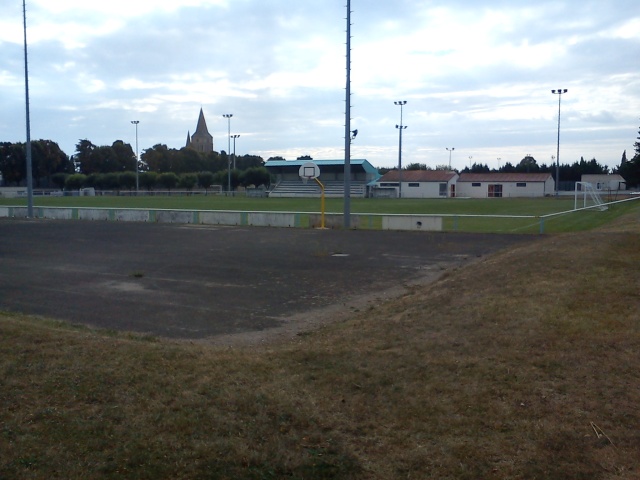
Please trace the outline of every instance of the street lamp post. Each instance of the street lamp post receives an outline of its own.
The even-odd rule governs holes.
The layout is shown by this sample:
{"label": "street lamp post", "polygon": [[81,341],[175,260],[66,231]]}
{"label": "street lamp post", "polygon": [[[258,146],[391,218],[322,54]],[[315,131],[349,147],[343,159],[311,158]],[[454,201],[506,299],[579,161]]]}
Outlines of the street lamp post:
{"label": "street lamp post", "polygon": [[228,148],[227,152],[228,160],[228,194],[230,194],[231,190],[231,155],[230,151],[231,149],[230,144],[231,140],[230,127],[230,120],[233,115],[234,114],[223,114],[223,118],[227,118],[228,122]]}
{"label": "street lamp post", "polygon": [[399,131],[399,140],[398,163],[399,185],[398,198],[402,198],[402,131],[408,127],[403,125],[403,106],[406,105],[407,101],[394,101],[394,104],[400,107],[401,114],[400,119],[400,124],[395,126]]}
{"label": "street lamp post", "polygon": [[555,181],[556,191],[556,196],[560,195],[559,194],[559,156],[560,134],[560,126],[561,100],[562,94],[567,93],[568,89],[553,89],[550,93],[558,95],[558,117],[557,140],[556,165],[556,177]]}
{"label": "street lamp post", "polygon": [[451,170],[451,155],[453,150],[455,150],[455,147],[450,147],[452,148],[446,147],[446,150],[449,151],[449,170]]}
{"label": "street lamp post", "polygon": [[472,158],[474,157],[470,156],[469,157],[469,168],[471,172],[472,166]]}
{"label": "street lamp post", "polygon": [[235,171],[236,167],[236,139],[240,137],[240,134],[235,134],[230,136],[233,138],[233,168]]}
{"label": "street lamp post", "polygon": [[140,123],[138,120],[131,121],[131,123],[135,125],[135,129],[136,159],[136,195],[140,194],[139,193],[139,167],[138,146],[138,124]]}
{"label": "street lamp post", "polygon": [[27,38],[26,7],[26,2],[23,0],[24,47],[24,66],[25,88],[26,127],[26,166],[27,188],[27,216],[33,219],[33,179],[31,134],[30,125],[30,112],[29,89]]}

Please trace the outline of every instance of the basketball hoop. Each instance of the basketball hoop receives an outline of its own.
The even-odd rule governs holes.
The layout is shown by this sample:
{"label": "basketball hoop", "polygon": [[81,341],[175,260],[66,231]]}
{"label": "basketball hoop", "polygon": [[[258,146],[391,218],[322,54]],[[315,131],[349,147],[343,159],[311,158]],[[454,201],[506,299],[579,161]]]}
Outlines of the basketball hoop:
{"label": "basketball hoop", "polygon": [[317,178],[320,174],[319,167],[315,163],[311,162],[307,162],[300,167],[299,172],[299,176],[305,185],[311,179]]}

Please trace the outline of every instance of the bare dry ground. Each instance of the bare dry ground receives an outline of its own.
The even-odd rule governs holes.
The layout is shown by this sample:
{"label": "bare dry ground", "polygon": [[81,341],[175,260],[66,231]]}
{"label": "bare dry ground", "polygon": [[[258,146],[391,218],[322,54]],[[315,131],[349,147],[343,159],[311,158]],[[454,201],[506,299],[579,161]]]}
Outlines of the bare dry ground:
{"label": "bare dry ground", "polygon": [[606,230],[546,237],[541,241],[519,245],[446,274],[435,283],[411,286],[401,297],[353,309],[348,317],[268,345],[218,346],[199,342],[159,340],[134,335],[111,334],[35,318],[5,314],[0,317],[0,478],[167,478],[266,479],[277,478],[396,479],[400,478],[469,479],[639,479],[640,475],[640,214],[637,210]]}

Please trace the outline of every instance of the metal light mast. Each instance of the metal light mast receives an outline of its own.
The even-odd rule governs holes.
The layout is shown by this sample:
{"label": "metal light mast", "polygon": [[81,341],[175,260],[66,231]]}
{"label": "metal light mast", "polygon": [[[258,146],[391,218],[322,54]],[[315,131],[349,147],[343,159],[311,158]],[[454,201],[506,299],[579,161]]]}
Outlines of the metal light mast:
{"label": "metal light mast", "polygon": [[347,15],[346,20],[347,24],[346,35],[346,83],[345,134],[344,132],[345,148],[344,177],[344,228],[349,229],[351,225],[350,212],[350,179],[351,175],[350,154],[351,132],[350,119],[350,98],[351,94],[350,83],[350,78],[351,30],[351,19],[350,0],[347,0]]}
{"label": "metal light mast", "polygon": [[25,83],[25,97],[26,119],[26,170],[27,182],[28,204],[27,215],[29,218],[33,218],[33,190],[32,167],[32,152],[31,145],[30,122],[29,88],[28,77],[28,65],[27,42],[26,5],[26,0],[23,0],[24,40],[24,61]]}
{"label": "metal light mast", "polygon": [[553,89],[550,93],[558,95],[558,116],[557,139],[556,167],[556,177],[555,181],[556,191],[556,196],[560,195],[559,194],[559,156],[560,134],[560,128],[561,98],[562,94],[567,93],[567,89]]}

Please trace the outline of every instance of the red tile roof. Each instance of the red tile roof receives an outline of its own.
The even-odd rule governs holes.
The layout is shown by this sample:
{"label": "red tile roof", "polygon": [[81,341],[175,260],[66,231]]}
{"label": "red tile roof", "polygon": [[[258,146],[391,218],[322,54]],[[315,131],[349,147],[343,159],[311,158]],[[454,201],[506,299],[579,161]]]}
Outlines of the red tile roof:
{"label": "red tile roof", "polygon": [[[457,175],[456,172],[440,170],[409,170],[405,171],[402,171],[402,182],[448,182]],[[377,181],[382,182],[399,182],[399,173],[396,169],[388,172]]]}
{"label": "red tile roof", "polygon": [[551,177],[551,173],[461,173],[457,181],[458,182],[545,182]]}

